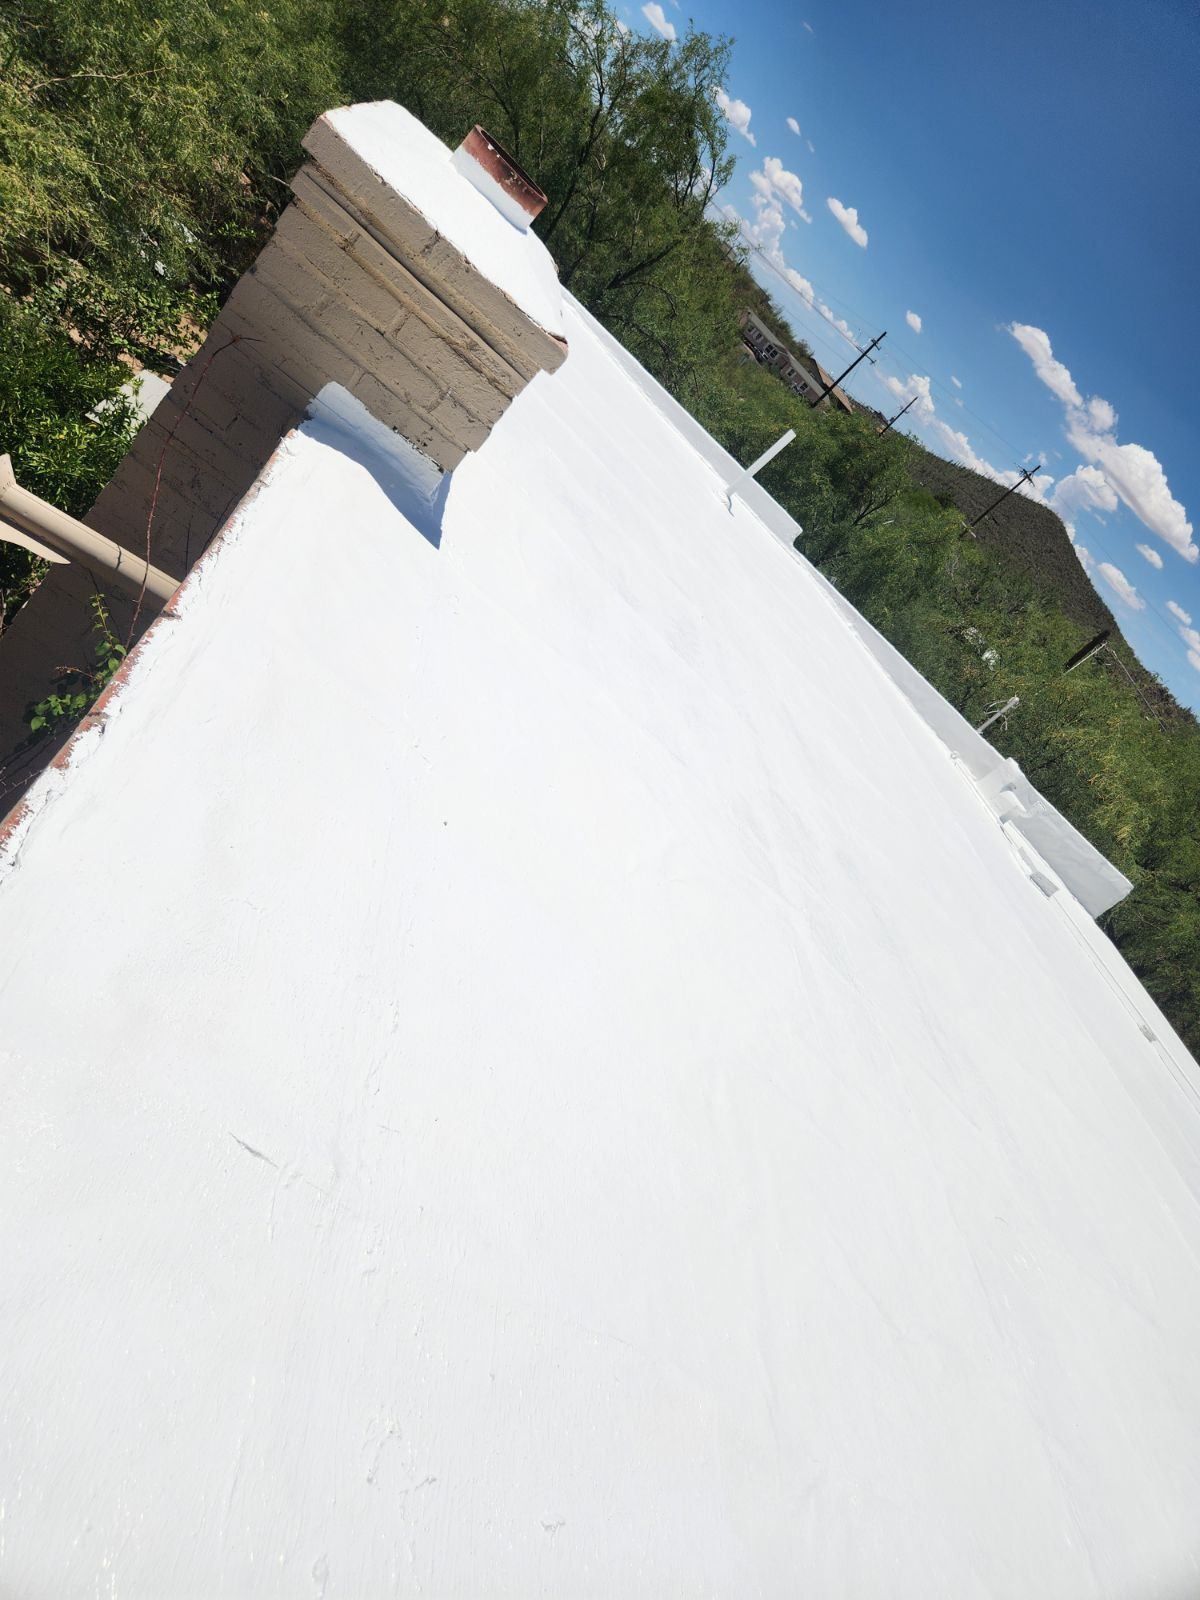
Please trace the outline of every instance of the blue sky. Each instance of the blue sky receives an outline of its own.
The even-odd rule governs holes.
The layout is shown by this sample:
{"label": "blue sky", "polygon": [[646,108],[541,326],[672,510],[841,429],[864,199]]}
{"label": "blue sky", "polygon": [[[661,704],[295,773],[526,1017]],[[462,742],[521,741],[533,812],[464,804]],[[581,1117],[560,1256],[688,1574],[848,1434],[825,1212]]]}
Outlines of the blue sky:
{"label": "blue sky", "polygon": [[888,330],[876,367],[861,366],[847,385],[861,399],[892,410],[918,394],[904,422],[932,448],[1011,481],[1024,464],[1043,463],[1038,491],[1069,523],[1096,585],[1141,657],[1185,703],[1200,709],[1200,451],[1195,422],[1200,331],[1200,21],[1191,2],[1118,5],[1074,0],[967,7],[932,0],[902,9],[852,0],[700,0],[620,7],[632,25],[683,32],[687,23],[736,37],[725,108],[738,170],[723,196],[772,263],[758,273],[823,363],[839,371],[874,333]]}

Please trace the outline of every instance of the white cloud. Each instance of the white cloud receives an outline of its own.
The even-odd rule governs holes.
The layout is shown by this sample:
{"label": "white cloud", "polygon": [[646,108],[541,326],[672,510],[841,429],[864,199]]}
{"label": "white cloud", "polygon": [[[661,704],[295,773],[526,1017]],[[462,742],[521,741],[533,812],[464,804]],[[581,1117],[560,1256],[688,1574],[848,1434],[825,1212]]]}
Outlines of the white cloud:
{"label": "white cloud", "polygon": [[1059,481],[1048,503],[1073,534],[1074,520],[1081,511],[1086,510],[1094,514],[1111,513],[1117,509],[1118,499],[1102,473],[1097,468],[1084,465]]}
{"label": "white cloud", "polygon": [[767,199],[760,193],[754,195],[755,215],[753,221],[742,221],[741,226],[747,238],[771,261],[782,268],[784,260],[781,241],[786,230],[786,222],[779,200],[773,196]]}
{"label": "white cloud", "polygon": [[1158,570],[1163,570],[1163,561],[1161,555],[1153,548],[1143,543],[1138,543],[1135,548],[1151,566]]}
{"label": "white cloud", "polygon": [[674,25],[666,16],[661,4],[656,0],[649,0],[641,9],[643,15],[653,28],[665,39],[673,42],[676,38],[676,31]]}
{"label": "white cloud", "polygon": [[[752,146],[756,146],[756,139],[749,126],[753,111],[745,101],[729,96],[723,87],[718,87],[715,92],[716,103],[730,125],[748,141]],[[655,6],[657,10],[661,11],[661,7]],[[674,37],[674,29],[670,37]],[[652,8],[646,6],[647,11]]]}
{"label": "white cloud", "polygon": [[797,119],[793,116],[786,117],[786,123],[789,129],[797,136],[801,136],[801,129]]}
{"label": "white cloud", "polygon": [[815,295],[812,283],[795,269],[785,265],[783,270],[785,276],[792,287],[808,305],[813,306],[815,302]]}
{"label": "white cloud", "polygon": [[801,179],[794,173],[784,168],[782,163],[777,157],[769,156],[764,159],[763,168],[750,174],[750,182],[757,195],[770,203],[777,195],[802,216],[806,216],[803,205],[803,187]]}
{"label": "white cloud", "polygon": [[956,388],[961,389],[963,386],[960,380],[953,373],[951,376],[951,382]]}
{"label": "white cloud", "polygon": [[1141,610],[1145,608],[1145,602],[1138,594],[1136,590],[1119,568],[1108,562],[1101,562],[1096,569],[1099,575],[1125,605],[1134,610]]}
{"label": "white cloud", "polygon": [[810,153],[815,154],[815,147],[810,139],[806,138],[805,142]]}
{"label": "white cloud", "polygon": [[829,209],[852,240],[862,248],[866,248],[868,243],[868,234],[859,222],[857,208],[848,207],[835,197],[828,197],[827,204]]}
{"label": "white cloud", "polygon": [[630,29],[627,23],[620,19],[616,19],[616,25],[618,31],[627,36],[630,32]]}
{"label": "white cloud", "polygon": [[912,310],[908,310],[905,314],[905,320],[908,325],[915,333],[920,334],[922,330],[923,323],[920,315]]}
{"label": "white cloud", "polygon": [[915,399],[916,403],[913,409],[916,417],[922,420],[928,420],[934,417],[935,409],[931,393],[931,379],[927,376],[912,374],[904,381],[890,375],[880,374],[881,380],[895,398],[903,402]]}
{"label": "white cloud", "polygon": [[936,417],[931,424],[932,431],[952,458],[971,469],[998,482],[1003,482],[1003,476],[985,459],[978,455],[965,433],[951,428],[946,422]]}
{"label": "white cloud", "polygon": [[1022,474],[1012,469],[999,469],[976,451],[966,433],[955,429],[937,415],[929,376],[914,373],[903,379],[877,371],[875,376],[895,399],[904,402],[916,400],[910,414],[926,431],[927,435],[945,455],[1003,487],[1016,487],[1019,493],[1040,503],[1048,503],[1048,492],[1054,484],[1053,475],[1039,472],[1031,481],[1020,482]]}
{"label": "white cloud", "polygon": [[[1166,608],[1178,621],[1177,631],[1186,646],[1187,659],[1192,667],[1200,673],[1200,631],[1192,625],[1193,617],[1172,598],[1166,601]],[[1138,547],[1144,554],[1147,547],[1139,545]]]}
{"label": "white cloud", "polygon": [[[782,246],[787,228],[780,193],[791,194],[793,183],[799,191],[800,179],[787,172],[775,158],[767,158],[762,169],[751,174],[755,215],[752,221],[742,218],[732,206],[722,206],[722,213],[736,224],[742,233],[777,269],[804,303],[845,336],[857,348],[861,348],[852,328],[818,297],[811,282],[786,262]],[[806,221],[811,220],[804,210],[799,213]],[[779,180],[773,184],[772,175]]]}
{"label": "white cloud", "polygon": [[1088,421],[1098,432],[1111,432],[1115,430],[1117,422],[1116,413],[1109,402],[1099,397],[1093,396],[1087,402]]}
{"label": "white cloud", "polygon": [[1187,648],[1187,658],[1189,662],[1196,670],[1200,672],[1200,631],[1188,626],[1180,626],[1178,631]]}
{"label": "white cloud", "polygon": [[803,20],[802,25],[810,34],[814,34],[814,29],[810,23]]}
{"label": "white cloud", "polygon": [[1032,361],[1036,374],[1066,407],[1067,438],[1085,460],[1094,464],[1120,499],[1146,527],[1190,563],[1200,560],[1200,549],[1192,538],[1193,529],[1183,505],[1172,496],[1164,469],[1153,453],[1141,445],[1120,443],[1116,437],[1117,415],[1109,401],[1095,395],[1084,401],[1067,367],[1053,356],[1050,340],[1043,330],[1015,322],[1008,329]]}
{"label": "white cloud", "polygon": [[1184,507],[1171,494],[1164,469],[1152,452],[1137,444],[1120,444],[1112,431],[1098,431],[1090,425],[1092,414],[1076,411],[1068,415],[1067,437],[1084,458],[1096,463],[1121,499],[1142,523],[1186,560],[1193,563],[1200,559],[1200,549],[1192,538],[1193,529]]}
{"label": "white cloud", "polygon": [[1076,535],[1074,529],[1068,525],[1067,529],[1068,535],[1075,553],[1085,571],[1090,574],[1094,569],[1095,564],[1089,550],[1076,542]]}
{"label": "white cloud", "polygon": [[1014,322],[1008,330],[1030,359],[1038,377],[1065,406],[1082,407],[1082,398],[1066,366],[1054,357],[1049,338],[1044,331],[1035,327]]}

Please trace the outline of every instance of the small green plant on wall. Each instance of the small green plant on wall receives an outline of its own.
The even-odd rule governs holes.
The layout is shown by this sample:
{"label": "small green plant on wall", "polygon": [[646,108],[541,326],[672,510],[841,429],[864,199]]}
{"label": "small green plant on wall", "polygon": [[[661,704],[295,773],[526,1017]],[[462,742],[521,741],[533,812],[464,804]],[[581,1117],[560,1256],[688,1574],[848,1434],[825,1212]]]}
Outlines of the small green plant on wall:
{"label": "small green plant on wall", "polygon": [[31,706],[28,712],[28,724],[33,735],[47,734],[67,723],[76,721],[87,711],[117,672],[126,654],[126,648],[113,631],[103,597],[96,593],[91,602],[94,619],[94,630],[98,636],[94,651],[94,665],[86,669],[68,668],[61,676],[57,691]]}

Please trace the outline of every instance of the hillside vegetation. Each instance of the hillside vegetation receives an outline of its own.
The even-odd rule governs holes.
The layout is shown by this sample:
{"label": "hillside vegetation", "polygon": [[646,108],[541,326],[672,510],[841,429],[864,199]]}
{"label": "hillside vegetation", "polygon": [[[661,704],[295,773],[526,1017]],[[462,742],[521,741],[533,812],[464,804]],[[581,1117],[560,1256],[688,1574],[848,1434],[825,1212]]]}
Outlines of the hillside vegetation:
{"label": "hillside vegetation", "polygon": [[[1062,664],[1107,615],[1056,530],[1022,502],[978,540],[962,538],[960,510],[976,506],[979,485],[894,433],[878,439],[871,416],[812,411],[768,373],[738,358],[737,310],[748,303],[786,333],[784,320],[748,271],[707,204],[731,170],[713,90],[726,78],[729,43],[688,29],[676,44],[627,32],[601,0],[276,0],[269,9],[243,0],[0,0],[0,427],[24,481],[77,511],[102,487],[130,432],[128,406],[106,406],[134,360],[167,369],[187,352],[285,204],[305,126],[327,106],[387,96],[405,103],[452,145],[479,120],[541,181],[551,198],[538,224],[566,283],[739,459],[750,460],[790,425],[798,438],[765,472],[763,481],[804,527],[803,549],[971,720],[1016,692],[1021,710],[995,740],[1135,883],[1134,894],[1107,919],[1108,930],[1194,1050],[1200,1049],[1200,737],[1190,717],[1154,718],[1110,657],[1062,678]],[[37,573],[25,557],[0,557],[6,615],[12,615]]]}
{"label": "hillside vegetation", "polygon": [[[1050,508],[1021,493],[1012,494],[972,530],[975,538],[992,547],[1008,569],[1031,583],[1040,595],[1094,635],[1105,629],[1145,703],[1160,720],[1196,726],[1192,711],[1180,705],[1163,682],[1141,664],[1120,630],[1118,622],[1090,580],[1079,561],[1064,524]],[[995,503],[1003,487],[961,464],[947,461],[914,442],[909,471],[916,482],[929,489],[942,505],[953,505],[969,524]]]}
{"label": "hillside vegetation", "polygon": [[[1020,492],[1009,496],[975,529],[975,537],[994,546],[1017,571],[1055,593],[1067,615],[1094,632],[1104,628],[1116,629],[1116,620],[1088,578],[1075,553],[1064,524],[1054,512]],[[980,474],[919,447],[913,451],[912,476],[944,504],[953,504],[970,524],[995,502],[1003,488]]]}

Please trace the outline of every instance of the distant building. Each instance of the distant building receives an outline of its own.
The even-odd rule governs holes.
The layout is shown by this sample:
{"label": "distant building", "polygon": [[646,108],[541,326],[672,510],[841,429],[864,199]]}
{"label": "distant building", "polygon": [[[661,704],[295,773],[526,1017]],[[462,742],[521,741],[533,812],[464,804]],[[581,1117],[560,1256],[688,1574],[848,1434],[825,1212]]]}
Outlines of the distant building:
{"label": "distant building", "polygon": [[[855,404],[841,388],[834,384],[831,389],[829,397],[848,414],[853,414],[857,408]],[[832,377],[818,363],[817,370],[820,377],[822,387],[832,383]]]}
{"label": "distant building", "polygon": [[[815,374],[791,351],[778,342],[776,335],[748,309],[744,308],[738,315],[744,344],[759,363],[771,367],[798,396],[811,400],[833,380],[818,364]],[[834,386],[823,403],[831,399],[850,414],[855,407],[842,390]]]}
{"label": "distant building", "polygon": [[811,398],[820,391],[821,384],[810,370],[804,366],[796,355],[780,343],[770,329],[748,309],[743,309],[738,318],[744,343],[759,363],[770,367],[799,395]]}

